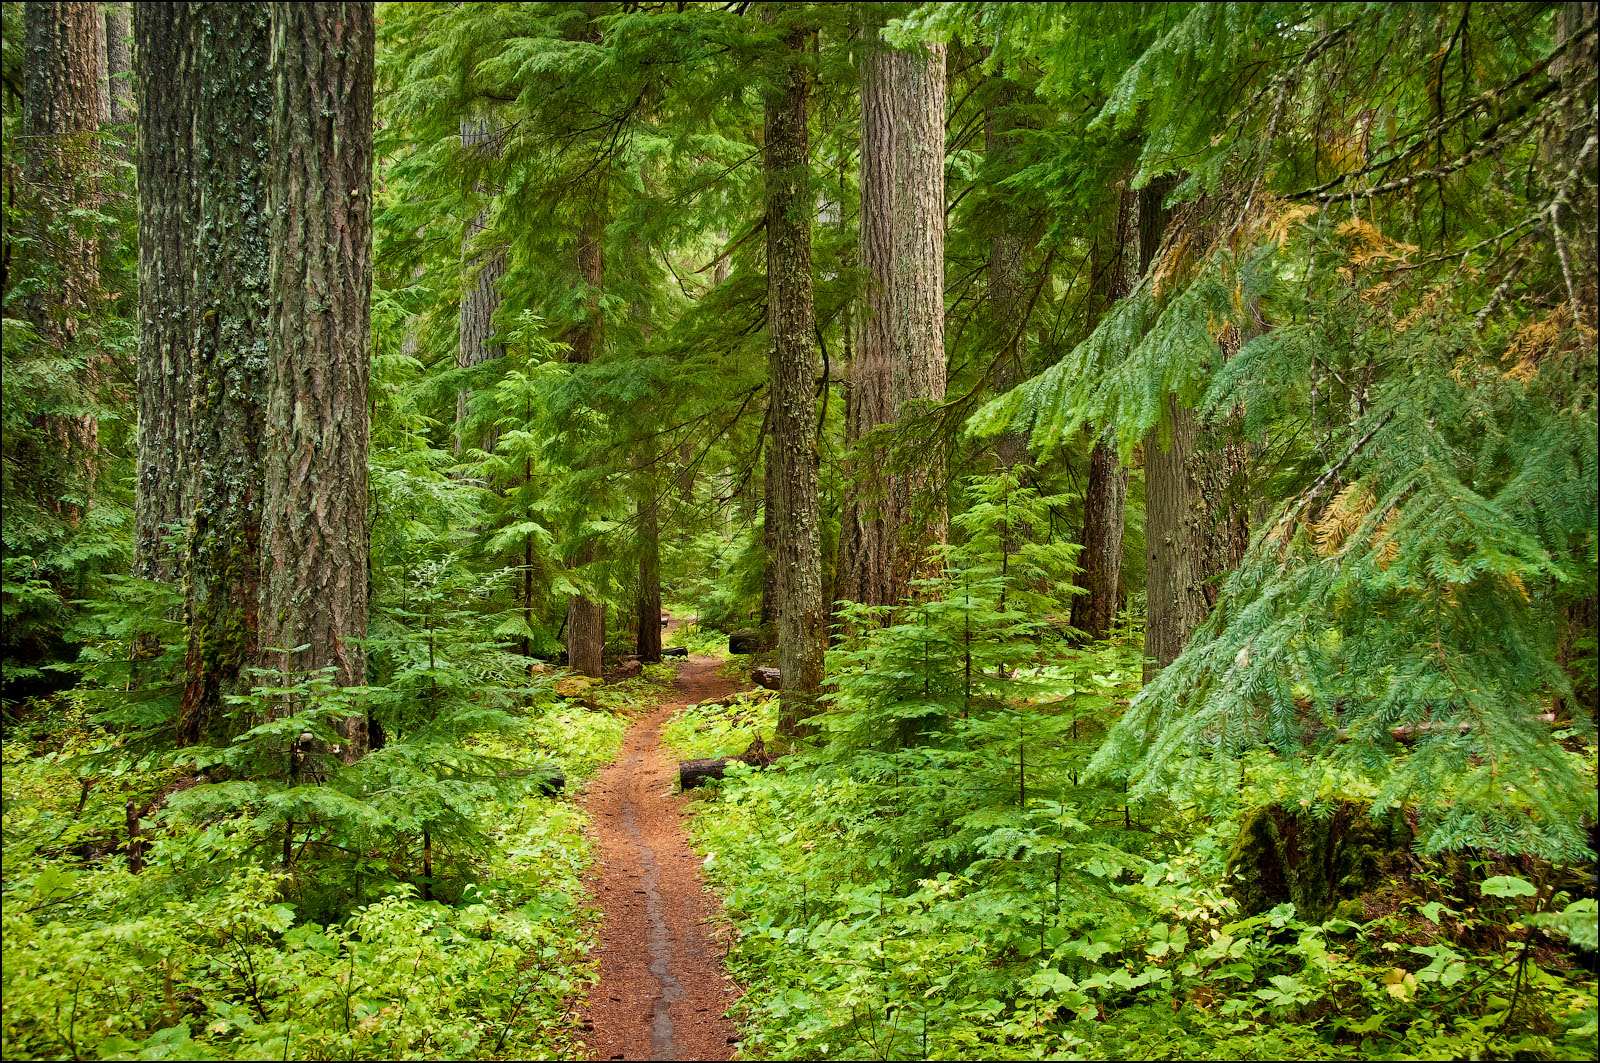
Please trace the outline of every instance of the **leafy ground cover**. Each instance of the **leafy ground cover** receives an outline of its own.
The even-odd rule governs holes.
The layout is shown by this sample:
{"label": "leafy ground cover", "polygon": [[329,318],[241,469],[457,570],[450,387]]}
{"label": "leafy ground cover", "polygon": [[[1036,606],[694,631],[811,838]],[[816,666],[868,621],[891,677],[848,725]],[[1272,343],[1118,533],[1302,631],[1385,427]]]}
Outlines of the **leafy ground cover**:
{"label": "leafy ground cover", "polygon": [[[847,696],[820,720],[828,741],[763,772],[737,766],[697,804],[692,830],[738,931],[730,969],[750,989],[742,1004],[749,1058],[1591,1058],[1596,1038],[1596,982],[1581,957],[1595,945],[1595,904],[1548,870],[1484,876],[1492,867],[1416,863],[1323,917],[1305,919],[1291,902],[1254,905],[1235,865],[1250,802],[1221,817],[1152,802],[1126,805],[1120,788],[1089,784],[1080,769],[1137,684],[1137,659],[1115,645],[1064,651],[1030,678],[1054,693],[985,724],[970,713],[961,738],[885,751],[853,747]],[[669,736],[681,755],[720,755],[743,747],[754,713],[736,702],[691,707],[674,722]],[[911,634],[889,630],[868,640],[882,647]],[[970,769],[954,782],[949,765],[959,761]]]}
{"label": "leafy ground cover", "polygon": [[[572,1000],[592,979],[593,915],[584,904],[581,879],[590,858],[581,814],[568,800],[542,795],[534,782],[467,800],[460,809],[484,824],[484,838],[468,852],[441,853],[434,883],[392,874],[395,863],[416,862],[418,853],[342,853],[375,880],[363,890],[375,898],[332,920],[306,914],[325,905],[309,854],[289,872],[247,863],[228,871],[228,833],[249,833],[239,824],[170,832],[160,811],[146,828],[143,872],[132,874],[124,857],[126,806],[166,787],[174,773],[131,770],[110,778],[87,779],[80,764],[98,738],[80,719],[54,719],[71,733],[41,757],[33,746],[44,734],[14,734],[4,742],[4,1055],[8,1058],[540,1058],[572,1055]],[[479,754],[563,769],[570,788],[613,755],[626,724],[617,712],[554,699],[524,729],[475,742]],[[617,709],[651,696],[652,686],[637,682],[607,696]]]}

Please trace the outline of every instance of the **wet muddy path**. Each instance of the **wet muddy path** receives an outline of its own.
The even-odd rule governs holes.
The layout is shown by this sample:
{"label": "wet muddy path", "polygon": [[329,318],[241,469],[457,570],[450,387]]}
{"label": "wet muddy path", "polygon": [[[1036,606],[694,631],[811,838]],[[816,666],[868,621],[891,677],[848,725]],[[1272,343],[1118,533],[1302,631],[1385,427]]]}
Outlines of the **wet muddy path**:
{"label": "wet muddy path", "polygon": [[679,669],[676,694],[634,721],[616,759],[591,783],[583,797],[596,846],[596,863],[588,885],[603,911],[599,953],[600,981],[590,992],[582,1031],[589,1060],[652,1059],[719,1060],[731,1057],[736,1030],[723,1014],[734,998],[735,987],[721,966],[727,948],[715,925],[719,912],[715,897],[704,891],[700,865],[685,836],[676,784],[676,760],[660,743],[661,726],[683,705],[714,699],[741,687],[716,676],[716,658],[691,658]]}

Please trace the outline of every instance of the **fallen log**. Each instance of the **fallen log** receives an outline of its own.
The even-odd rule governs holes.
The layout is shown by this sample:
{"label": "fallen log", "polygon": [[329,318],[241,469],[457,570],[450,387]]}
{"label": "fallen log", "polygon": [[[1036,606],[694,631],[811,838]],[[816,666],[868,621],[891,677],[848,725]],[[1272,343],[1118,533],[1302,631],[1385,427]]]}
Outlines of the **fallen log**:
{"label": "fallen log", "polygon": [[524,777],[535,775],[542,776],[536,784],[537,791],[544,796],[553,796],[563,791],[566,782],[564,772],[553,766],[541,768],[531,768],[515,769],[511,774]]}
{"label": "fallen log", "polygon": [[734,762],[744,763],[754,767],[765,767],[776,761],[777,755],[766,750],[762,739],[758,736],[743,754],[731,757],[705,758],[681,761],[679,765],[680,790],[687,791],[711,779],[722,780],[728,765]]}
{"label": "fallen log", "polygon": [[687,791],[700,785],[709,779],[722,779],[728,764],[738,759],[734,757],[721,757],[717,758],[704,758],[681,761],[679,765],[680,790]]}
{"label": "fallen log", "polygon": [[779,690],[781,674],[778,668],[767,666],[754,668],[751,673],[751,680],[756,684],[769,690]]}
{"label": "fallen log", "polygon": [[761,652],[766,648],[765,641],[761,632],[751,629],[742,629],[729,634],[729,654],[752,654]]}
{"label": "fallen log", "polygon": [[688,651],[687,647],[675,646],[677,647],[664,647],[661,651],[662,658],[675,657],[688,658]]}

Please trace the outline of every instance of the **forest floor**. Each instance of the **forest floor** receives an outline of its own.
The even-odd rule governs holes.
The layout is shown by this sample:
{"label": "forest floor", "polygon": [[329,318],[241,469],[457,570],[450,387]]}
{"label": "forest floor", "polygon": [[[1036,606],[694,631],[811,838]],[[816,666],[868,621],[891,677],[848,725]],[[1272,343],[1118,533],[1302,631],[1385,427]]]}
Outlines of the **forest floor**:
{"label": "forest floor", "polygon": [[682,706],[713,700],[739,689],[741,685],[717,676],[718,658],[691,656],[679,670],[675,696],[656,705],[631,725],[616,759],[589,785],[582,802],[589,811],[597,858],[587,885],[603,911],[599,951],[600,981],[591,989],[581,1025],[589,1059],[729,1059],[736,1039],[735,1025],[724,1015],[737,990],[721,964],[727,950],[716,896],[705,891],[699,860],[690,847],[683,827],[682,795],[676,794],[676,760],[661,744],[661,728]]}

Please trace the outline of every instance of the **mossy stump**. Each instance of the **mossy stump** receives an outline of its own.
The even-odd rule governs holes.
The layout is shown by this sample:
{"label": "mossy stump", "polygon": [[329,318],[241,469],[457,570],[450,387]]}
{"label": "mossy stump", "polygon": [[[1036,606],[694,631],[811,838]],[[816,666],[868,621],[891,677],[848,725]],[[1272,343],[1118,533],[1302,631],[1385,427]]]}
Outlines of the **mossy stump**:
{"label": "mossy stump", "polygon": [[1299,919],[1318,923],[1335,914],[1358,914],[1346,904],[1386,881],[1397,871],[1412,841],[1411,831],[1400,817],[1394,813],[1375,821],[1359,806],[1343,802],[1328,816],[1319,817],[1307,809],[1291,809],[1277,804],[1256,810],[1245,822],[1227,860],[1232,894],[1246,914],[1263,913],[1284,902],[1293,902]]}

